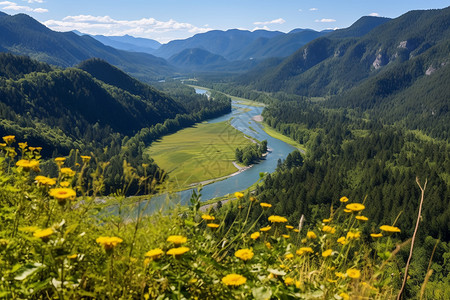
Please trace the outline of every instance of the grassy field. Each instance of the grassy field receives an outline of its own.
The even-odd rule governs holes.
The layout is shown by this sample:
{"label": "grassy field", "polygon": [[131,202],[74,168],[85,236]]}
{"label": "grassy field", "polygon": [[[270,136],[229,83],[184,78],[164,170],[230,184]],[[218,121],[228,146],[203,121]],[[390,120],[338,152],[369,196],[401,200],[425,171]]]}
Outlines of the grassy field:
{"label": "grassy field", "polygon": [[269,135],[286,143],[291,145],[292,146],[301,150],[306,151],[306,147],[304,145],[300,144],[294,140],[280,133],[271,127],[264,123],[260,123],[263,125],[263,130]]}
{"label": "grassy field", "polygon": [[244,134],[234,128],[226,122],[218,123],[202,123],[195,126],[181,130],[174,134],[163,137],[160,141],[154,142],[147,151],[157,164],[167,172],[170,177],[170,186],[175,189],[183,188],[195,183],[228,175],[237,171],[232,162],[235,156],[235,149],[251,143],[251,141],[245,138]]}

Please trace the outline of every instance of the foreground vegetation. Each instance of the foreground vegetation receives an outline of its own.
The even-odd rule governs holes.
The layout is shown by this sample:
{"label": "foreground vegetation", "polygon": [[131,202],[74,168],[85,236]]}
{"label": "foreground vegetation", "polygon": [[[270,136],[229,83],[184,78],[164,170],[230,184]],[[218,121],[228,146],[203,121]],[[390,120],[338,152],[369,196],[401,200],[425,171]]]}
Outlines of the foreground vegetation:
{"label": "foreground vegetation", "polygon": [[[256,299],[323,298],[348,299],[355,296],[383,299],[390,299],[399,291],[402,265],[396,254],[404,245],[395,237],[404,229],[396,224],[381,224],[368,226],[369,215],[364,214],[366,203],[343,197],[335,199],[333,207],[323,218],[292,223],[286,218],[275,213],[270,203],[260,202],[256,197],[236,192],[234,201],[217,211],[212,210],[207,213],[199,211],[201,194],[193,193],[189,210],[179,209],[157,213],[149,217],[143,216],[140,210],[128,210],[121,205],[123,197],[117,194],[118,204],[108,209],[101,209],[97,201],[103,178],[99,173],[86,174],[87,167],[94,158],[80,155],[73,166],[68,166],[65,158],[57,158],[52,162],[58,170],[58,177],[50,178],[40,174],[40,148],[28,146],[25,142],[15,143],[15,136],[5,136],[1,145],[0,168],[0,216],[2,220],[0,235],[0,271],[2,278],[0,285],[0,297],[15,299],[119,299],[181,299],[188,298],[211,299]],[[126,166],[127,182],[133,179],[134,169]],[[256,211],[258,215],[256,219],[251,217]]]}

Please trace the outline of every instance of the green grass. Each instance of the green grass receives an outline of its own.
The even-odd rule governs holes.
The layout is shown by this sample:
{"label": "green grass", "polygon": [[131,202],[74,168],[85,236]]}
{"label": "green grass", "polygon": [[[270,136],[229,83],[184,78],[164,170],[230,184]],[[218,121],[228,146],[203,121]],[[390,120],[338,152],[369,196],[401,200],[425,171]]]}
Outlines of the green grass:
{"label": "green grass", "polygon": [[172,188],[179,189],[187,188],[191,184],[222,177],[236,172],[237,170],[232,163],[235,157],[235,149],[244,145],[251,144],[251,141],[245,138],[244,134],[234,128],[226,122],[218,123],[202,123],[195,126],[181,130],[176,133],[163,137],[160,141],[153,143],[147,151],[157,164],[167,172],[170,177],[169,180]]}
{"label": "green grass", "polygon": [[271,127],[264,123],[260,123],[263,125],[263,129],[266,133],[272,137],[280,140],[292,146],[301,150],[306,151],[306,147],[304,145],[300,144],[294,140],[282,134]]}

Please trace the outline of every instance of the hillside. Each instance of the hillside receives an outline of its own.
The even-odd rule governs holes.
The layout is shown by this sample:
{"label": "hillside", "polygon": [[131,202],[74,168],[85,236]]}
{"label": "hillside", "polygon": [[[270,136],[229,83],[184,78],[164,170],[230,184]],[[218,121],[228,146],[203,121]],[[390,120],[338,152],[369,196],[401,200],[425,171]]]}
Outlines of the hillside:
{"label": "hillside", "polygon": [[171,74],[175,71],[166,61],[146,53],[130,52],[120,50],[104,45],[93,38],[86,35],[80,36],[72,32],[56,32],[51,30],[29,16],[24,14],[19,14],[11,16],[3,13],[0,17],[0,50],[20,55],[26,55],[30,57],[47,63],[64,67],[71,67],[84,60],[94,57],[101,58],[138,78],[147,80],[165,75]]}
{"label": "hillside", "polygon": [[113,36],[95,35],[91,36],[105,45],[110,46],[114,48],[127,51],[138,52],[142,52],[151,54],[162,45],[155,40],[143,38],[137,38],[129,35],[119,36]]}

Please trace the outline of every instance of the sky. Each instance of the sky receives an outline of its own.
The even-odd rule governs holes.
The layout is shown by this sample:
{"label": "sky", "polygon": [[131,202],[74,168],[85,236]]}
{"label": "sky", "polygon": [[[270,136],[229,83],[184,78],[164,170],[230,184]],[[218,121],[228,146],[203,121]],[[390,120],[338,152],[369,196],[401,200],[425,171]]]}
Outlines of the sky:
{"label": "sky", "polygon": [[58,31],[66,31],[77,30],[85,34],[120,35],[128,34],[137,37],[149,38],[164,43],[177,39],[185,39],[199,33],[215,30],[239,29],[252,31],[259,29],[287,32],[297,28],[308,28],[316,30],[346,28],[363,16],[367,15],[395,18],[411,10],[444,8],[450,5],[450,0],[305,0],[207,0],[78,0],[14,0],[6,1],[0,0],[0,11],[12,15],[20,13],[26,13],[53,30]]}

